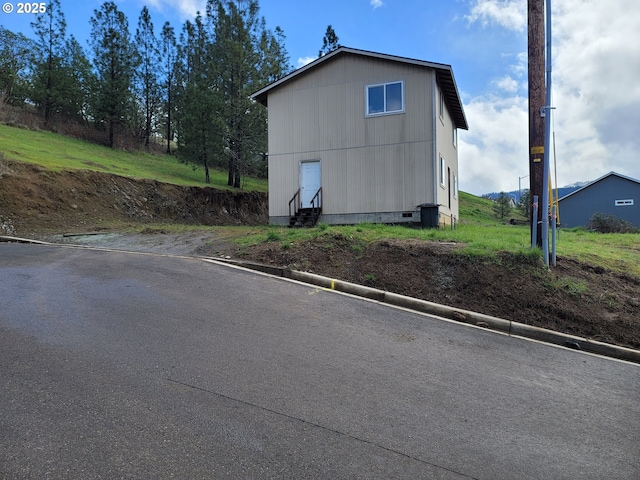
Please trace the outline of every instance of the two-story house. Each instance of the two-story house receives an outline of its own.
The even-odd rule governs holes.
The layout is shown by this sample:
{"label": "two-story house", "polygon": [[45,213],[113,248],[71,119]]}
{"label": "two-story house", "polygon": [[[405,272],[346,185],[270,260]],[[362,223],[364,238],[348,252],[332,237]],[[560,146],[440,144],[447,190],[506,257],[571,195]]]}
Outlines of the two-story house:
{"label": "two-story house", "polygon": [[427,227],[454,223],[459,217],[457,130],[468,126],[451,67],[446,65],[341,47],[256,92],[252,97],[268,108],[269,219],[272,225],[302,224],[307,217],[298,218],[310,208],[326,224],[385,223],[420,223]]}

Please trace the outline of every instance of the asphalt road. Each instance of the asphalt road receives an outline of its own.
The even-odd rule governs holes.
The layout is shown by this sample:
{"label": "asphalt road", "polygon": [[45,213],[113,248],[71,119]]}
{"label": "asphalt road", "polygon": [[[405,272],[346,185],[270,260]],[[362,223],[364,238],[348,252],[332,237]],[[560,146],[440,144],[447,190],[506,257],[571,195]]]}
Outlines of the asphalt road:
{"label": "asphalt road", "polygon": [[195,259],[52,246],[0,244],[0,478],[58,478],[373,479],[640,479],[640,366],[460,325],[301,284]]}

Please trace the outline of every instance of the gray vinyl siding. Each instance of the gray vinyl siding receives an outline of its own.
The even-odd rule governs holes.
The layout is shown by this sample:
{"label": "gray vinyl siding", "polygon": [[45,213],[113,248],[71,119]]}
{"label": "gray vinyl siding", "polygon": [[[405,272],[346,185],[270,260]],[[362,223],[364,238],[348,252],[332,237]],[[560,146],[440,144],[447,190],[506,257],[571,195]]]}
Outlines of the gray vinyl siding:
{"label": "gray vinyl siding", "polygon": [[[561,224],[568,228],[579,226],[587,226],[590,218],[594,213],[601,213],[609,215],[614,215],[630,222],[636,226],[640,227],[640,183],[617,175],[612,174],[561,199],[559,203],[560,217]],[[633,199],[635,203],[631,206],[615,206],[615,200]]]}
{"label": "gray vinyl siding", "polygon": [[[452,217],[459,218],[459,198],[455,198],[453,194],[454,184],[454,174],[459,179],[458,170],[458,160],[457,149],[454,145],[453,140],[453,130],[454,122],[449,110],[445,103],[444,115],[440,118],[439,107],[439,97],[442,93],[441,89],[437,86],[436,105],[436,113],[435,117],[438,160],[436,163],[437,189],[437,202],[440,206],[440,212],[446,217]],[[447,173],[445,170],[445,186],[440,186],[440,155],[445,159],[445,167],[450,169],[451,177],[450,176],[451,185],[447,184]],[[451,190],[451,204],[449,208],[449,187]],[[443,217],[442,221],[446,221]]]}
{"label": "gray vinyl siding", "polygon": [[[298,188],[299,165],[302,160],[321,159],[323,194],[323,215],[358,213],[413,211],[421,204],[433,202],[433,107],[432,102],[435,74],[431,69],[376,59],[348,56],[332,59],[320,68],[299,76],[282,88],[277,88],[269,93],[269,203],[270,217],[288,216],[288,201]],[[405,113],[365,118],[365,85],[404,81]]]}

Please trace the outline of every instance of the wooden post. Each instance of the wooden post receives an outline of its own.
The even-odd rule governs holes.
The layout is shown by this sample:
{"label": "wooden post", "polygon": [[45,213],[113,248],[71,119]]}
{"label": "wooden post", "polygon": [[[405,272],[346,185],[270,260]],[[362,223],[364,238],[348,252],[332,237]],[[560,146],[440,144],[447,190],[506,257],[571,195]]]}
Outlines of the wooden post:
{"label": "wooden post", "polygon": [[[541,108],[546,105],[545,68],[545,39],[544,0],[528,0],[528,83],[529,105],[529,158],[530,198],[543,198],[543,171],[545,128],[545,119],[541,115]],[[542,217],[547,215],[539,208],[537,218],[532,217],[531,228],[531,240],[536,239],[537,246],[542,247]],[[533,231],[535,227],[537,231],[535,236]]]}

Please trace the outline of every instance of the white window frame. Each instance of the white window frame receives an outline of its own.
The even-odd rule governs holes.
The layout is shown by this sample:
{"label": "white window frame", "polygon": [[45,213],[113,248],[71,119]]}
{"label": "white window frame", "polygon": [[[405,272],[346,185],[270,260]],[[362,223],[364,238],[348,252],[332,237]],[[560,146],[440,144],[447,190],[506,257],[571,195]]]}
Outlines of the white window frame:
{"label": "white window frame", "polygon": [[[387,115],[400,114],[405,113],[405,86],[403,80],[368,85],[365,86],[365,117],[374,117],[378,116]],[[389,85],[394,85],[399,83],[401,86],[401,109],[397,110],[387,111],[387,107],[386,102],[387,102],[386,87]],[[384,87],[384,93],[383,97],[384,107],[382,112],[370,113],[369,110],[369,88],[382,87],[380,86]]]}
{"label": "white window frame", "polygon": [[452,128],[453,130],[453,145],[457,150],[458,142],[458,131],[455,125],[455,123]]}
{"label": "white window frame", "polygon": [[443,122],[444,120],[444,110],[445,102],[444,93],[442,89],[439,89],[439,117]]}
{"label": "white window frame", "polygon": [[443,156],[441,154],[440,159],[440,186],[443,188],[447,187],[446,186],[446,162]]}
{"label": "white window frame", "polygon": [[624,199],[620,200],[615,200],[615,205],[616,207],[623,206],[633,206],[634,204],[634,199]]}

